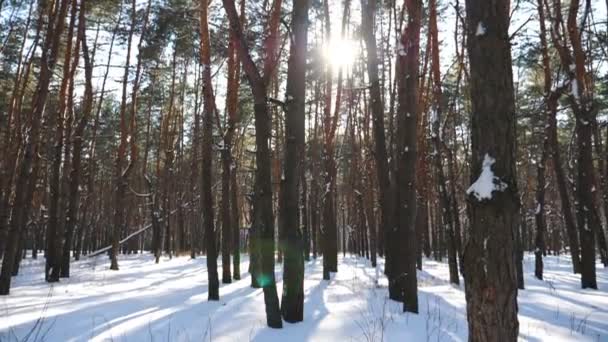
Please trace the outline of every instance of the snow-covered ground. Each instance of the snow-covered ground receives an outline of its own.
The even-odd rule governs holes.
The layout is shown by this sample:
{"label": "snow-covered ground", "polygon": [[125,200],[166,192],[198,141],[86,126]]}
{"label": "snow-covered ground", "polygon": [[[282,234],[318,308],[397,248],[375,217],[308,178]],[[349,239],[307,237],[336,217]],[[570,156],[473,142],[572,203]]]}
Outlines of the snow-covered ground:
{"label": "snow-covered ground", "polygon": [[[0,297],[0,341],[235,341],[239,342],[254,341],[467,341],[466,307],[463,286],[455,287],[448,284],[448,269],[446,264],[425,259],[423,270],[419,275],[420,315],[402,314],[400,305],[387,299],[386,280],[381,276],[379,286],[375,286],[376,270],[370,267],[367,260],[348,256],[339,260],[339,272],[328,282],[322,280],[322,259],[307,263],[305,286],[305,321],[297,324],[285,323],[282,330],[266,329],[262,290],[250,288],[250,277],[243,271],[243,280],[220,286],[220,302],[207,302],[207,277],[204,257],[192,260],[188,257],[164,259],[157,265],[150,254],[120,256],[120,271],[110,271],[107,258],[102,256],[73,263],[72,277],[54,285],[45,284],[43,277],[43,260],[25,260],[9,296]],[[545,259],[546,280],[541,282],[533,278],[533,256],[527,256],[525,260],[526,290],[519,292],[520,339],[531,341],[608,341],[608,270],[598,267],[598,291],[579,289],[579,275],[572,275],[570,261],[568,257],[549,257]],[[240,269],[246,271],[248,262],[245,256]],[[281,266],[277,264],[277,278],[281,277]],[[279,280],[279,295],[282,284]]]}

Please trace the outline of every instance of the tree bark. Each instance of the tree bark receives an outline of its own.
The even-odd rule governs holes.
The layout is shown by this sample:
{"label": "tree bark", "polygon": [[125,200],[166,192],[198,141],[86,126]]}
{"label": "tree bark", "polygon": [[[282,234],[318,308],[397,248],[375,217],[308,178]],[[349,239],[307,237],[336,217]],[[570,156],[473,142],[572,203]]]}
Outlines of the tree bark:
{"label": "tree bark", "polygon": [[417,119],[419,114],[418,101],[418,90],[420,35],[422,8],[422,0],[405,0],[405,6],[408,15],[407,24],[400,37],[398,49],[398,93],[396,159],[396,200],[395,204],[397,221],[397,238],[394,244],[401,243],[405,245],[394,245],[395,251],[395,259],[391,264],[391,274],[398,287],[403,294],[403,311],[408,312],[418,313],[417,277],[416,272],[417,243],[416,238],[416,173],[417,149]]}
{"label": "tree bark", "polygon": [[[468,32],[468,53],[470,61],[470,68],[472,111],[471,145],[472,149],[471,186],[467,192],[470,232],[464,253],[464,271],[469,333],[469,341],[517,341],[519,327],[517,316],[517,278],[515,244],[519,207],[515,162],[515,106],[511,56],[508,35],[510,0],[487,1],[479,0],[466,0],[466,13]],[[479,187],[477,181],[482,183],[485,175],[487,188]]]}
{"label": "tree bark", "polygon": [[15,186],[15,197],[13,203],[13,212],[10,219],[8,230],[8,237],[2,263],[2,269],[0,273],[0,295],[9,295],[10,285],[12,270],[17,251],[18,240],[22,229],[25,222],[22,222],[22,211],[29,205],[26,192],[29,182],[35,182],[35,179],[31,179],[33,162],[36,157],[36,149],[39,139],[39,132],[43,114],[49,92],[49,85],[53,77],[52,70],[54,69],[66,18],[69,0],[64,0],[54,3],[55,9],[47,8],[49,15],[45,41],[40,58],[41,62],[37,85],[32,102],[32,108],[29,114],[29,130],[24,138],[24,147],[17,165],[17,172]]}
{"label": "tree bark", "polygon": [[203,97],[204,101],[203,110],[202,170],[202,192],[201,196],[203,220],[203,227],[205,232],[206,250],[207,255],[206,260],[208,276],[208,300],[219,300],[219,283],[217,267],[217,259],[216,242],[214,228],[214,215],[212,186],[213,182],[212,178],[213,160],[212,150],[213,138],[213,112],[215,108],[215,100],[212,86],[211,71],[211,59],[208,22],[208,3],[203,1],[200,6],[200,33],[201,37],[200,54],[200,60],[203,70]]}
{"label": "tree bark", "polygon": [[59,92],[59,103],[55,121],[55,144],[53,147],[53,159],[51,164],[49,184],[50,193],[49,198],[49,216],[48,225],[46,233],[46,243],[45,280],[48,282],[58,282],[60,277],[61,265],[61,256],[64,227],[64,223],[60,221],[63,216],[61,208],[62,195],[61,176],[62,154],[65,143],[65,127],[66,123],[64,117],[66,114],[67,106],[68,88],[70,80],[71,57],[73,45],[73,36],[77,13],[76,0],[71,0],[71,11],[64,57],[62,79]]}
{"label": "tree bark", "polygon": [[[547,131],[554,171],[559,192],[565,226],[568,235],[574,273],[580,273],[580,257],[579,240],[575,221],[572,212],[568,190],[566,177],[563,170],[560,150],[557,133],[557,102],[561,94],[561,90],[545,94],[545,99],[547,115]],[[539,0],[538,7],[540,27],[541,49],[543,66],[545,81],[545,92],[547,89],[547,84],[552,85],[552,79],[550,60],[548,52],[548,45],[546,39],[547,32],[545,22],[546,17],[542,0]],[[551,36],[555,44],[556,32],[552,32]],[[551,14],[550,10],[547,14]]]}
{"label": "tree bark", "polygon": [[[222,282],[227,283],[231,282],[230,263],[230,251],[234,252],[234,257],[240,260],[239,249],[239,231],[238,218],[234,214],[239,211],[234,212],[237,204],[232,202],[236,201],[236,191],[231,188],[236,186],[236,161],[233,156],[234,137],[237,123],[238,97],[240,81],[240,64],[236,39],[231,32],[228,50],[228,78],[227,83],[226,110],[228,118],[228,122],[226,130],[224,134],[224,145],[221,152],[222,160],[222,201],[221,205],[222,215],[222,272],[223,270]],[[244,15],[244,1],[241,1],[241,25],[243,25]],[[240,272],[234,272],[235,279],[240,279]],[[240,261],[234,260],[234,268],[238,268]],[[234,183],[232,180],[234,175]]]}
{"label": "tree bark", "polygon": [[[376,164],[376,176],[378,181],[380,213],[381,214],[379,230],[383,236],[383,240],[386,245],[385,252],[385,273],[389,278],[389,284],[395,284],[395,282],[390,280],[390,265],[393,251],[390,247],[395,228],[393,220],[394,216],[392,212],[392,195],[386,144],[384,117],[384,106],[382,100],[378,66],[379,62],[377,54],[377,44],[373,30],[376,16],[376,0],[362,0],[361,5],[365,9],[362,13],[362,31],[364,35],[364,40],[367,51],[367,71],[370,84],[370,96],[374,142],[374,156]],[[398,300],[400,296],[395,286],[389,286],[390,298]]]}
{"label": "tree bark", "polygon": [[[81,0],[80,5],[78,21],[78,39],[82,46],[85,74],[85,90],[83,102],[83,107],[80,119],[77,123],[73,136],[73,149],[68,189],[68,206],[66,216],[66,228],[65,241],[63,250],[61,270],[61,277],[70,277],[70,262],[74,230],[78,218],[79,200],[79,191],[81,172],[81,157],[83,137],[84,131],[92,110],[93,104],[93,95],[92,80],[93,66],[86,39],[86,12],[87,0]],[[73,69],[78,65],[77,58],[75,58]]]}
{"label": "tree bark", "polygon": [[[282,323],[274,271],[274,224],[272,202],[271,163],[270,149],[268,145],[271,133],[270,113],[267,101],[267,88],[269,77],[268,69],[272,67],[272,62],[264,65],[270,65],[265,71],[264,78],[260,73],[251,56],[233,0],[222,0],[230,23],[230,28],[236,39],[242,66],[246,74],[251,88],[254,101],[254,110],[256,137],[256,164],[253,207],[253,217],[252,228],[256,235],[254,245],[259,255],[260,271],[257,282],[263,287],[266,311],[267,325],[272,328],[282,328]],[[265,58],[274,58],[277,48],[272,39],[278,30],[281,0],[274,0],[269,29],[271,38],[265,42]]]}
{"label": "tree bark", "polygon": [[[551,36],[563,67],[568,73],[567,82],[562,86],[569,88],[568,100],[576,119],[575,129],[577,150],[576,159],[576,219],[580,240],[581,254],[580,267],[582,288],[588,288],[597,289],[595,262],[595,236],[602,229],[594,197],[594,169],[592,147],[592,123],[595,119],[595,111],[592,104],[590,86],[587,82],[586,58],[581,41],[577,20],[580,5],[578,0],[572,0],[569,5],[566,32],[562,32],[563,24],[561,2],[553,2],[553,13],[548,11],[553,22]],[[566,36],[571,46],[566,46]],[[544,4],[548,10],[548,3]]]}
{"label": "tree bark", "polygon": [[127,123],[127,90],[129,74],[132,41],[137,19],[136,8],[136,0],[132,0],[131,7],[131,27],[129,31],[127,42],[127,54],[122,83],[122,94],[120,110],[120,140],[115,161],[115,180],[114,219],[112,233],[112,248],[110,253],[111,261],[110,270],[119,270],[117,258],[121,233],[126,223],[124,213],[125,201],[128,185],[128,176],[135,160],[130,161],[126,168],[125,167],[127,148],[129,141],[134,139]]}
{"label": "tree bark", "polygon": [[[536,198],[535,219],[537,228],[535,239],[535,276],[542,281],[543,278],[543,256],[546,252],[546,222],[544,210],[545,200],[545,170],[547,161],[549,145],[549,139],[551,127],[549,120],[551,113],[550,107],[552,104],[546,103],[545,113],[548,121],[545,125],[543,141],[540,159],[537,163],[537,175]],[[541,47],[544,76],[544,89],[546,102],[552,101],[551,95],[552,89],[552,76],[550,66],[550,61],[547,50],[546,33],[544,9],[542,2],[544,0],[537,0],[537,6],[539,15]]]}
{"label": "tree bark", "polygon": [[285,138],[286,144],[284,152],[284,167],[283,196],[281,208],[284,212],[280,216],[282,220],[280,228],[283,232],[284,252],[283,292],[281,304],[282,315],[284,320],[292,323],[302,321],[304,312],[304,249],[300,221],[299,205],[300,191],[300,169],[303,165],[304,156],[306,78],[308,12],[309,0],[295,0],[292,14],[290,51],[286,90]]}
{"label": "tree bark", "polygon": [[435,171],[436,181],[438,185],[439,209],[442,214],[442,222],[446,229],[447,237],[447,247],[450,282],[459,285],[459,279],[456,241],[452,209],[447,188],[448,184],[444,171],[442,149],[443,151],[441,126],[443,110],[443,97],[439,59],[439,46],[437,22],[437,7],[436,0],[430,0],[430,10],[429,25],[431,41],[432,77],[433,83],[434,115],[431,120],[432,131],[431,135],[434,147],[433,156]]}
{"label": "tree bark", "polygon": [[[339,70],[335,102],[335,110],[332,116],[333,71],[330,63],[326,61],[326,69],[324,75],[325,80],[324,113],[324,122],[323,149],[322,153],[324,174],[324,182],[322,200],[323,211],[322,230],[323,270],[323,280],[330,280],[330,272],[337,272],[338,238],[336,207],[335,199],[337,168],[334,154],[335,152],[335,145],[334,141],[337,125],[341,101],[342,83],[342,69]],[[325,0],[323,4],[323,13],[325,25],[325,40],[326,44],[330,44],[331,34],[331,28],[329,6],[328,0]],[[351,1],[347,0],[344,5],[342,28],[342,35],[344,35],[345,26],[347,21]]]}

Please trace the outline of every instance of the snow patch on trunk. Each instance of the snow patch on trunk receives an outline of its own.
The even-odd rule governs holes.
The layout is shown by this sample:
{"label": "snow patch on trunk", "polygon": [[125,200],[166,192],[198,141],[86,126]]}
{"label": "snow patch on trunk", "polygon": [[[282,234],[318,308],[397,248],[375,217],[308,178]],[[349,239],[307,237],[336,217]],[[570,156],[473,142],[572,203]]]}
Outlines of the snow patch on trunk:
{"label": "snow patch on trunk", "polygon": [[507,188],[507,184],[503,182],[493,174],[492,167],[495,164],[496,160],[486,153],[482,165],[482,170],[480,175],[478,178],[466,191],[467,195],[473,195],[480,201],[487,199],[491,199],[493,191],[503,191]]}
{"label": "snow patch on trunk", "polygon": [[571,92],[577,101],[580,99],[580,95],[578,85],[577,79],[573,79],[571,83]]}
{"label": "snow patch on trunk", "polygon": [[476,32],[476,36],[482,36],[486,34],[486,29],[483,23],[483,22],[480,21],[477,26]]}

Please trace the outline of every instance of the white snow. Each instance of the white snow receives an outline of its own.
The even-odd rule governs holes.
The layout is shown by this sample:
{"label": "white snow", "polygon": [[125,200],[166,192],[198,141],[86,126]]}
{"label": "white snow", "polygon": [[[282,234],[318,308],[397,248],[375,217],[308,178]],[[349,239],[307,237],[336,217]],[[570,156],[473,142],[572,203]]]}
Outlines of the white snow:
{"label": "white snow", "polygon": [[399,56],[406,56],[407,54],[407,52],[405,48],[401,42],[399,42],[397,48],[397,52]]}
{"label": "white snow", "polygon": [[571,84],[571,92],[577,101],[578,100],[580,99],[580,95],[578,86],[577,79],[572,79]]}
{"label": "white snow", "polygon": [[437,113],[435,110],[431,110],[431,116],[430,121],[432,124],[436,122],[437,122],[438,118]]}
{"label": "white snow", "polygon": [[[160,264],[155,264],[152,254],[119,256],[120,271],[110,271],[108,257],[102,256],[73,263],[71,277],[53,285],[44,282],[44,258],[33,261],[28,258],[23,262],[20,275],[14,278],[10,296],[0,297],[0,341],[23,340],[32,331],[28,341],[239,341],[279,342],[323,341],[467,341],[466,303],[462,281],[460,287],[450,285],[447,264],[424,259],[423,271],[418,271],[420,314],[402,314],[402,305],[388,299],[386,278],[378,275],[385,264],[380,257],[378,269],[372,268],[367,260],[350,256],[339,259],[339,272],[329,281],[322,280],[322,259],[306,262],[304,322],[296,324],[284,323],[284,329],[276,330],[265,327],[263,290],[250,288],[251,279],[247,273],[248,259],[244,254],[241,265],[242,280],[220,285],[220,302],[207,302],[207,275],[204,256],[191,261],[190,257],[162,258]],[[573,274],[569,256],[549,256],[544,259],[545,281],[534,279],[534,255],[525,255],[524,264],[526,290],[518,292],[520,341],[607,341],[608,335],[608,271],[598,265],[598,283],[600,290],[580,290],[580,275]],[[279,296],[282,292],[281,265],[276,266]]]}
{"label": "white snow", "polygon": [[480,21],[477,26],[476,31],[476,36],[482,36],[486,34],[486,29],[483,23],[483,22]]}
{"label": "white snow", "polygon": [[478,178],[466,191],[467,195],[473,194],[479,201],[486,199],[491,199],[493,191],[503,191],[507,188],[507,184],[501,181],[498,177],[494,176],[491,166],[495,164],[496,160],[486,153],[482,165],[482,170],[480,175]]}

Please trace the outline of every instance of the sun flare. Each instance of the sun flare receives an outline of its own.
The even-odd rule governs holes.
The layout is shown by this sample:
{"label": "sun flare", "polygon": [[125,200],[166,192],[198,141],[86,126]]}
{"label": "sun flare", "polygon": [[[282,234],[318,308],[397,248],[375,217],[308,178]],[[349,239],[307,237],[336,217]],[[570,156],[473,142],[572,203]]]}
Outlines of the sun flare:
{"label": "sun flare", "polygon": [[348,67],[354,63],[355,59],[359,52],[357,44],[353,40],[337,37],[331,39],[329,43],[325,44],[323,48],[323,54],[325,59],[330,63],[332,67],[337,68],[344,67]]}

